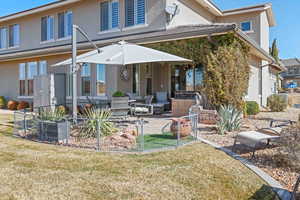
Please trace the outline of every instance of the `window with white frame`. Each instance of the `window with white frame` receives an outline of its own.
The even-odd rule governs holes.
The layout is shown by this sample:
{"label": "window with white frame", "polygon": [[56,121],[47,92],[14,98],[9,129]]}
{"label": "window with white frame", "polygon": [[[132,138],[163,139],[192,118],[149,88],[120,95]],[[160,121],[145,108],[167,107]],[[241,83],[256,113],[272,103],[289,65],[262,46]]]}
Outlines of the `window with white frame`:
{"label": "window with white frame", "polygon": [[5,27],[1,28],[0,29],[0,49],[4,49],[7,48],[7,28]]}
{"label": "window with white frame", "polygon": [[13,24],[15,25],[10,25],[9,28],[9,47],[16,47],[20,45],[20,25],[18,24]]}
{"label": "window with white frame", "polygon": [[252,22],[250,21],[244,21],[246,22],[241,22],[240,24],[242,31],[248,32],[246,31],[252,31]]}
{"label": "window with white frame", "polygon": [[145,13],[145,1],[147,0],[125,0],[125,26],[128,27],[136,25],[145,24],[145,18],[146,20]]}
{"label": "window with white frame", "polygon": [[19,95],[21,96],[25,96],[26,94],[26,65],[25,63],[21,63],[20,65],[19,63]]}
{"label": "window with white frame", "polygon": [[68,12],[63,12],[58,14],[58,37],[59,39],[68,37],[72,35],[73,16],[73,15],[72,11],[66,11]]}
{"label": "window with white frame", "polygon": [[37,62],[29,62],[27,65],[27,76],[28,92],[28,96],[33,96],[34,92],[34,77],[38,75],[37,64]]}
{"label": "window with white frame", "polygon": [[46,75],[47,73],[47,61],[41,61],[37,62],[21,63],[19,65],[19,95],[22,96],[33,96],[34,84],[34,77],[38,75]]}
{"label": "window with white frame", "polygon": [[40,61],[39,64],[39,75],[47,75],[47,61]]}
{"label": "window with white frame", "polygon": [[84,96],[90,96],[91,94],[91,69],[90,64],[85,63],[82,67],[81,70],[81,95]]}
{"label": "window with white frame", "polygon": [[96,84],[97,96],[104,96],[106,92],[106,69],[105,65],[101,64],[97,64],[96,69],[96,73],[97,75],[96,80]]}
{"label": "window with white frame", "polygon": [[103,31],[109,30],[111,29],[115,29],[119,28],[119,20],[120,22],[119,15],[119,0],[108,0],[110,1],[105,1],[100,4],[100,23],[101,21],[100,30]]}
{"label": "window with white frame", "polygon": [[47,17],[42,17],[41,20],[41,41],[46,41],[53,40],[54,38],[54,17],[52,16],[45,16]]}

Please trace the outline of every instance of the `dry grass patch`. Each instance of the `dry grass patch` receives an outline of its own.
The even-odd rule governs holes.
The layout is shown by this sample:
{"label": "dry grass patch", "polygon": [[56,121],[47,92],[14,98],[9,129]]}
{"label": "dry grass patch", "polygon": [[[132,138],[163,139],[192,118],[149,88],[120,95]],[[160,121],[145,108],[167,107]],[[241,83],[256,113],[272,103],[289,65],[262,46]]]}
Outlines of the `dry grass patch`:
{"label": "dry grass patch", "polygon": [[262,180],[237,161],[229,157],[225,154],[201,143],[188,146],[172,151],[142,155],[108,154],[36,143],[11,137],[0,133],[0,199],[30,199],[34,200],[53,199],[57,200],[62,199],[150,199],[176,200],[181,199],[231,199],[273,199],[274,195]]}

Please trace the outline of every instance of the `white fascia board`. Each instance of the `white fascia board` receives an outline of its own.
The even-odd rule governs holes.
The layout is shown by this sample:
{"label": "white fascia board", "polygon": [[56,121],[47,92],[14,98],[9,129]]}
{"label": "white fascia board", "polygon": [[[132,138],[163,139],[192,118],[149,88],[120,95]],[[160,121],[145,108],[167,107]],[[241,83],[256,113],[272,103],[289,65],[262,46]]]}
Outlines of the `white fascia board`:
{"label": "white fascia board", "polygon": [[38,7],[23,11],[13,14],[5,16],[0,18],[0,22],[3,22],[11,20],[22,17],[37,13],[49,10],[55,8],[56,8],[73,3],[81,1],[82,0],[64,0],[66,1],[56,2],[51,4],[51,2],[49,5],[43,6]]}

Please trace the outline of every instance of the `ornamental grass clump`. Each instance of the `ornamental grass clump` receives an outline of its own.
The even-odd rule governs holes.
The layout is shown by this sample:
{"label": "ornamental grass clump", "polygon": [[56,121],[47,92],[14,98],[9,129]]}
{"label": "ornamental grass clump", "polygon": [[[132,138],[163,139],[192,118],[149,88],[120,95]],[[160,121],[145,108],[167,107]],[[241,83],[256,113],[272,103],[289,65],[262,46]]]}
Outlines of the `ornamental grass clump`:
{"label": "ornamental grass clump", "polygon": [[55,109],[44,109],[41,111],[40,112],[38,118],[39,119],[43,121],[46,121],[57,122],[61,121],[65,119],[65,112],[57,108]]}
{"label": "ornamental grass clump", "polygon": [[108,121],[111,117],[111,111],[104,109],[99,109],[91,108],[89,109],[85,109],[84,111],[84,115],[87,119],[83,125],[80,130],[80,137],[87,138],[93,138],[97,137],[98,129],[98,124],[99,122],[101,134],[105,136],[109,136],[117,130],[112,122]]}
{"label": "ornamental grass clump", "polygon": [[228,105],[224,106],[222,105],[219,110],[218,112],[220,120],[217,122],[217,127],[219,134],[223,135],[227,132],[230,132],[239,130],[241,126],[242,120],[242,111],[241,111],[237,109],[233,106],[232,105]]}

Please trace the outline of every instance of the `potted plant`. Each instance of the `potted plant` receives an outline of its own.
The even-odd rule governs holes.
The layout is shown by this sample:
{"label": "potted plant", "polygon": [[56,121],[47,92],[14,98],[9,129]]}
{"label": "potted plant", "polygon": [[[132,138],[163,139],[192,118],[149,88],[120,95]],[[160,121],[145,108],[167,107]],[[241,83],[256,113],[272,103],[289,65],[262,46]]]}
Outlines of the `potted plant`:
{"label": "potted plant", "polygon": [[118,108],[119,107],[123,108],[128,107],[129,97],[124,94],[124,93],[120,91],[116,91],[112,96],[112,105],[110,105],[114,108]]}
{"label": "potted plant", "polygon": [[70,133],[70,125],[69,121],[65,119],[65,112],[60,109],[56,108],[57,109],[45,109],[41,111],[38,117],[39,121],[38,123],[38,127],[39,139],[43,141],[57,142],[62,143],[66,143],[68,140]]}
{"label": "potted plant", "polygon": [[[176,118],[172,119],[172,123],[170,127],[171,132],[172,132],[174,137],[177,137],[178,131],[180,135],[180,138],[189,136],[191,134],[192,130],[192,129],[191,125],[190,120],[186,119],[174,119]],[[178,129],[179,127],[179,131]]]}

